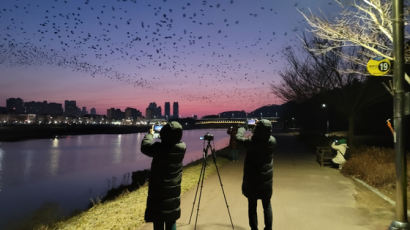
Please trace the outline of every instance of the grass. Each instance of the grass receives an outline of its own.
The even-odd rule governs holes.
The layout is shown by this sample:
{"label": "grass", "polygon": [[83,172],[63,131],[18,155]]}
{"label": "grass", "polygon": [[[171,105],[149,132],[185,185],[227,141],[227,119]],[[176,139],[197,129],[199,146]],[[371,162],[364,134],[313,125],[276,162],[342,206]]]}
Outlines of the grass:
{"label": "grass", "polygon": [[[131,192],[126,191],[115,199],[102,203],[98,202],[88,210],[80,213],[68,219],[52,225],[40,225],[34,228],[39,230],[62,229],[112,229],[138,229],[144,222],[144,215],[146,204],[146,200],[148,192],[148,186],[145,184],[135,191]],[[197,185],[201,167],[201,161],[197,161],[184,167],[181,185],[181,195]],[[218,157],[217,163],[219,167],[229,161],[227,159]],[[215,172],[215,167],[210,167],[206,171],[206,177]],[[213,158],[208,158],[209,166]]]}
{"label": "grass", "polygon": [[[342,172],[344,175],[356,177],[375,187],[380,189],[392,198],[394,198],[394,192],[396,185],[395,156],[394,149],[381,147],[359,147],[350,149],[351,153],[351,157],[343,167]],[[407,163],[407,174],[409,175],[410,164],[408,160]],[[410,181],[408,176],[407,183],[409,188]],[[409,158],[410,153],[407,153],[407,158]]]}

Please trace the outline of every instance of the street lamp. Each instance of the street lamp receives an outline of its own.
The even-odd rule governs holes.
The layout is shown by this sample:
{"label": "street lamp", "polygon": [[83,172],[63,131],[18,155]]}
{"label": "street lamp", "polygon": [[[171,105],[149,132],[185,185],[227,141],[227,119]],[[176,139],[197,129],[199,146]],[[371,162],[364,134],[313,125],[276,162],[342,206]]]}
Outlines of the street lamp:
{"label": "street lamp", "polygon": [[325,117],[326,123],[326,133],[330,132],[329,131],[329,126],[330,124],[328,116],[327,104],[323,103],[321,106],[323,110],[324,109],[325,110],[325,114],[326,118]]}

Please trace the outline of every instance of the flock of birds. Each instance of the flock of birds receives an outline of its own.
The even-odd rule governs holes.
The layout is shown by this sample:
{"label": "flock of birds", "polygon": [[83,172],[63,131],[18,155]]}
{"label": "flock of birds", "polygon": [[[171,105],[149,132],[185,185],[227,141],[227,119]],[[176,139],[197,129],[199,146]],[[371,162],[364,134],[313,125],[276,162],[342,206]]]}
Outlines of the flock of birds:
{"label": "flock of birds", "polygon": [[[283,46],[277,44],[291,44],[297,41],[296,33],[303,32],[304,23],[301,18],[291,27],[281,28],[287,23],[277,20],[284,18],[281,4],[287,4],[292,8],[300,7],[297,2],[272,4],[274,1],[247,2],[240,0],[229,0],[225,1],[211,0],[194,1],[184,0],[177,1],[165,0],[118,0],[114,1],[86,0],[77,1],[61,0],[34,1],[26,0],[6,0],[0,8],[0,66],[16,66],[51,65],[89,74],[93,77],[105,77],[141,88],[159,89],[171,95],[182,91],[180,100],[202,101],[211,103],[218,98],[235,96],[248,98],[247,104],[257,103],[259,97],[264,97],[258,89],[262,87],[269,88],[280,63]],[[207,93],[201,94],[191,87],[205,89]],[[297,16],[296,12],[288,18]]]}

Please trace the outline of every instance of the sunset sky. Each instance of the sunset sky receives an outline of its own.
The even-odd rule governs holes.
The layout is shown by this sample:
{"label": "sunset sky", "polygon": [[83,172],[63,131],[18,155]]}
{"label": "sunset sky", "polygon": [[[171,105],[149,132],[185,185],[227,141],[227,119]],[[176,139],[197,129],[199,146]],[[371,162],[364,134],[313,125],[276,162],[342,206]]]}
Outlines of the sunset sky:
{"label": "sunset sky", "polygon": [[305,22],[297,10],[307,11],[309,8],[324,15],[335,12],[338,8],[335,2],[330,0],[279,1],[273,0],[228,0],[224,1],[154,0],[46,0],[39,1],[20,0],[2,0],[0,10],[0,106],[5,106],[6,98],[19,97],[26,101],[46,101],[62,103],[66,100],[76,100],[78,106],[95,107],[98,114],[105,114],[107,109],[112,107],[119,108],[134,107],[144,112],[150,102],[155,102],[164,108],[164,101],[179,101],[181,116],[214,114],[229,110],[244,110],[249,112],[263,105],[283,103],[271,93],[270,85],[279,81],[278,72],[286,68],[281,52],[286,46],[298,47],[298,36],[307,30]]}

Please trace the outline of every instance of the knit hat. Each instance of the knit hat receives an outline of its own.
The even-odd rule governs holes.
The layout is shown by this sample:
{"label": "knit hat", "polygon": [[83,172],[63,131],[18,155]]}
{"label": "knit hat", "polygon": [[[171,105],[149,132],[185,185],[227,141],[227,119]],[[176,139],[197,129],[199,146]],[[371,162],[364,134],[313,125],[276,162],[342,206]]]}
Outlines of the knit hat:
{"label": "knit hat", "polygon": [[342,139],[336,140],[335,143],[337,145],[343,144],[347,144],[347,140],[343,138]]}

